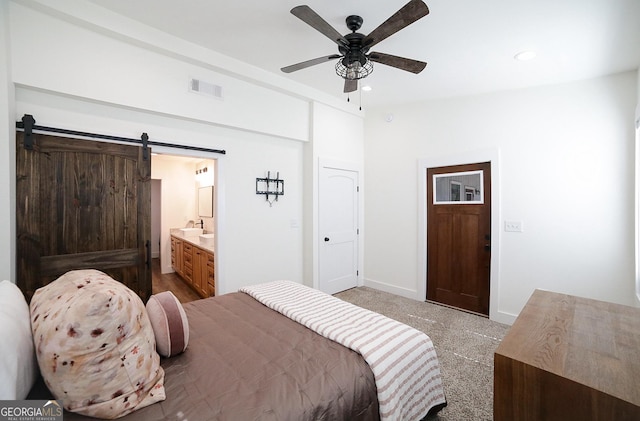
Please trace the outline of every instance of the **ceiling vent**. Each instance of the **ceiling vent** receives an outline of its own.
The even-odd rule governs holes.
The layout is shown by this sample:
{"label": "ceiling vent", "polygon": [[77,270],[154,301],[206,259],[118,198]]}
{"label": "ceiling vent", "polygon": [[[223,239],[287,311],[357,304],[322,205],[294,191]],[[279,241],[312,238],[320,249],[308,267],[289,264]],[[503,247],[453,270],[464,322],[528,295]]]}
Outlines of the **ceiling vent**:
{"label": "ceiling vent", "polygon": [[210,83],[197,79],[191,78],[189,82],[189,90],[192,92],[198,93],[209,96],[219,99],[223,98],[222,90],[221,86]]}

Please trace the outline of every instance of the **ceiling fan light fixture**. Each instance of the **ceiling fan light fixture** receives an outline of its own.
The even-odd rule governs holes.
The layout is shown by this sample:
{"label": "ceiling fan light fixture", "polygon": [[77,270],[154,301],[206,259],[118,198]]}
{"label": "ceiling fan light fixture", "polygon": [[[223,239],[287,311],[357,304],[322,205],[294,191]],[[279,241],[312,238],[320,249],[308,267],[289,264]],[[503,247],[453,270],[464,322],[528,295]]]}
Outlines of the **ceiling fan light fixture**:
{"label": "ceiling fan light fixture", "polygon": [[338,60],[335,67],[336,71],[336,74],[346,80],[357,80],[362,79],[366,77],[373,72],[373,64],[368,58],[363,65],[359,61],[355,61],[347,65],[343,64],[343,60]]}

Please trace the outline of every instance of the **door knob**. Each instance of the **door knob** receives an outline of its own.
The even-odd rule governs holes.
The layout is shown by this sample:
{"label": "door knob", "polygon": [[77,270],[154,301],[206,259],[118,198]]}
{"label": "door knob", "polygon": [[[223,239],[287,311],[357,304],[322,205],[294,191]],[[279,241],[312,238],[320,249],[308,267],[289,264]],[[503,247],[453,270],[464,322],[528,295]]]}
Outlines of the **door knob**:
{"label": "door knob", "polygon": [[326,242],[330,241],[329,237],[325,237],[324,240]]}

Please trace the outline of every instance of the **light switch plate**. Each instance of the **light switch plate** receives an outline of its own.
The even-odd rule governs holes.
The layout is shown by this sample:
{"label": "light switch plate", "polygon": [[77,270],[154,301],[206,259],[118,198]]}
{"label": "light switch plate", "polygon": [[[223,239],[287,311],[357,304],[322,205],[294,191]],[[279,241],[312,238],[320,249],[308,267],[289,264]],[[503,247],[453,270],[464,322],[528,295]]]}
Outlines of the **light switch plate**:
{"label": "light switch plate", "polygon": [[523,226],[522,221],[505,221],[505,227],[504,225],[505,232],[523,232]]}

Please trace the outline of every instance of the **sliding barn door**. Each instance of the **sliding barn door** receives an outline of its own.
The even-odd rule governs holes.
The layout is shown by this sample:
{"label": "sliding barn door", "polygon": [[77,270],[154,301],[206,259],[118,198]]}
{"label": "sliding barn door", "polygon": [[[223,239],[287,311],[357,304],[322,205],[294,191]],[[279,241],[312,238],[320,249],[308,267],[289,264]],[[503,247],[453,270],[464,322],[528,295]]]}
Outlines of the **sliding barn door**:
{"label": "sliding barn door", "polygon": [[135,146],[65,138],[36,134],[32,151],[24,149],[23,132],[17,132],[16,160],[17,282],[29,301],[37,288],[47,284],[69,270],[93,268],[102,271],[131,288],[145,301],[151,295],[150,241],[150,152],[144,160],[142,148]]}

